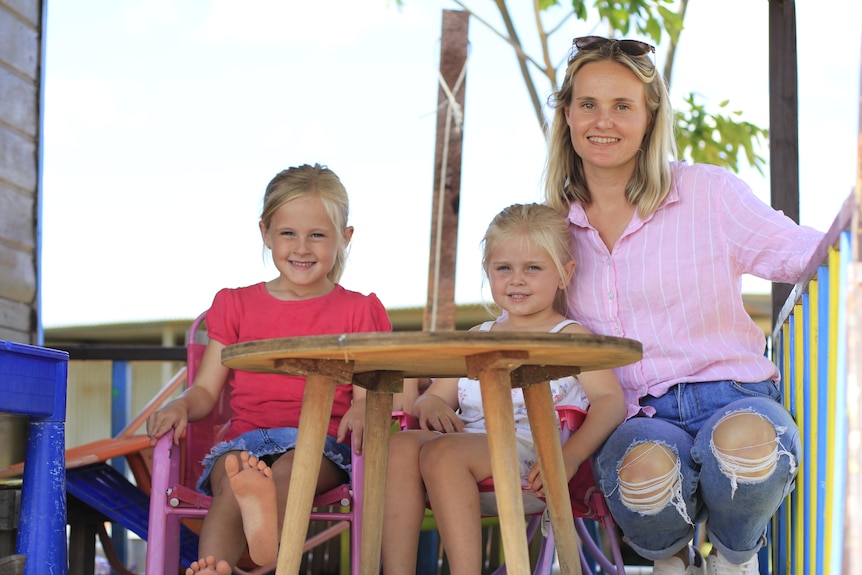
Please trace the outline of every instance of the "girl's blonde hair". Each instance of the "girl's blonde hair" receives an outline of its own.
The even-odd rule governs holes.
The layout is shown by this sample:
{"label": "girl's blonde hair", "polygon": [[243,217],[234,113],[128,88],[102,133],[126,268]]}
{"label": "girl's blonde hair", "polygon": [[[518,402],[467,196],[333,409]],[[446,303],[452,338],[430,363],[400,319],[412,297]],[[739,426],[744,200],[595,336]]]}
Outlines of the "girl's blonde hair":
{"label": "girl's blonde hair", "polygon": [[486,278],[490,276],[490,258],[496,246],[501,242],[515,238],[520,238],[531,241],[549,255],[564,284],[564,289],[558,290],[554,303],[554,309],[563,315],[567,314],[567,294],[568,286],[565,280],[567,276],[566,263],[573,261],[572,237],[566,220],[557,211],[546,205],[534,203],[530,204],[515,204],[506,208],[496,215],[488,227],[482,241],[483,253],[482,265]]}
{"label": "girl's blonde hair", "polygon": [[[260,220],[268,231],[274,213],[283,205],[298,198],[313,196],[320,199],[336,230],[343,235],[347,228],[349,209],[349,202],[346,190],[339,178],[332,170],[319,164],[305,165],[289,168],[278,173],[268,184],[265,192]],[[334,283],[338,283],[344,270],[347,254],[343,243],[335,258],[334,265],[326,276]]]}
{"label": "girl's blonde hair", "polygon": [[624,66],[643,82],[649,119],[634,173],[626,188],[626,199],[637,208],[640,216],[644,218],[653,213],[668,194],[671,183],[670,161],[677,155],[673,131],[673,113],[665,83],[648,54],[633,56],[620,49],[617,41],[607,41],[589,49],[576,52],[570,60],[562,85],[549,99],[549,104],[555,109],[549,136],[549,149],[545,175],[546,203],[561,213],[568,214],[570,203],[577,201],[585,205],[591,204],[591,195],[586,183],[582,160],[575,152],[565,114],[573,95],[573,78],[583,66],[593,62],[612,61]]}

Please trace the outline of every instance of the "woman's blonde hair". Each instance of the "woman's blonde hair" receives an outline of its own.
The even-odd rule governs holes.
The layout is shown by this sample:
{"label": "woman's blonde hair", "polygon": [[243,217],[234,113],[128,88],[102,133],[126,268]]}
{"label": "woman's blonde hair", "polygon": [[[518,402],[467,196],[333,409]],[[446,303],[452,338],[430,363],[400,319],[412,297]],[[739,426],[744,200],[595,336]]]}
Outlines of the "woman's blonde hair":
{"label": "woman's blonde hair", "polygon": [[[273,215],[283,205],[298,198],[313,196],[319,198],[338,233],[343,235],[347,228],[349,209],[349,202],[346,190],[339,178],[332,170],[319,164],[305,165],[289,168],[278,173],[267,185],[260,219],[265,229],[269,229]],[[326,276],[335,284],[339,281],[344,270],[347,254],[343,243],[337,254],[332,268]]]}
{"label": "woman's blonde hair", "polygon": [[573,260],[573,249],[571,235],[567,222],[558,212],[546,205],[533,203],[531,204],[515,204],[506,208],[496,215],[488,227],[482,241],[483,253],[482,265],[486,278],[490,276],[490,257],[497,245],[501,242],[515,238],[529,240],[548,254],[563,281],[564,287],[557,292],[553,308],[564,316],[567,311],[567,291],[568,287],[566,265]]}
{"label": "woman's blonde hair", "polygon": [[652,214],[668,194],[671,183],[670,161],[675,158],[676,148],[673,133],[673,113],[665,83],[648,54],[633,56],[620,49],[617,41],[598,42],[589,49],[576,52],[569,62],[562,85],[549,99],[549,104],[555,109],[549,135],[549,149],[545,175],[546,203],[561,213],[568,214],[570,203],[577,201],[588,206],[592,199],[586,182],[582,160],[575,151],[565,113],[573,97],[573,79],[582,67],[593,62],[612,61],[624,66],[643,82],[648,113],[648,125],[637,160],[636,168],[626,188],[626,199],[636,207],[642,218]]}

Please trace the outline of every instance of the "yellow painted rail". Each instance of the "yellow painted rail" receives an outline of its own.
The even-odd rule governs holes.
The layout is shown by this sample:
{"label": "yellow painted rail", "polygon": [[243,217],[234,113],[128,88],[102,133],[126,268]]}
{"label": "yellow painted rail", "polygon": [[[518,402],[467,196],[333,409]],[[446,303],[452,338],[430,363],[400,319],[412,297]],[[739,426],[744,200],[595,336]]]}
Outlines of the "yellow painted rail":
{"label": "yellow painted rail", "polygon": [[782,375],[785,404],[794,416],[799,427],[803,454],[795,489],[774,518],[771,524],[768,567],[770,573],[808,575],[862,573],[862,541],[853,539],[862,510],[858,505],[862,474],[860,463],[860,366],[862,358],[862,281],[860,197],[858,189],[845,203],[814,257],[802,281],[795,286],[779,315],[771,339],[771,354]]}

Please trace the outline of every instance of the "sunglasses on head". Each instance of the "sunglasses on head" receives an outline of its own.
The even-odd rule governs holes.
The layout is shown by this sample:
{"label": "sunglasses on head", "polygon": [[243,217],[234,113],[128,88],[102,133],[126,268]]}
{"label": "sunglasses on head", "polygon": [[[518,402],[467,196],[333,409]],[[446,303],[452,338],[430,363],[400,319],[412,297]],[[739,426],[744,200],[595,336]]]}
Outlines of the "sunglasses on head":
{"label": "sunglasses on head", "polygon": [[567,62],[571,63],[576,54],[580,52],[586,52],[599,49],[604,46],[610,44],[614,44],[619,50],[628,55],[634,57],[642,56],[655,52],[655,47],[649,44],[637,40],[625,39],[619,40],[606,38],[599,36],[586,36],[574,38],[572,48]]}

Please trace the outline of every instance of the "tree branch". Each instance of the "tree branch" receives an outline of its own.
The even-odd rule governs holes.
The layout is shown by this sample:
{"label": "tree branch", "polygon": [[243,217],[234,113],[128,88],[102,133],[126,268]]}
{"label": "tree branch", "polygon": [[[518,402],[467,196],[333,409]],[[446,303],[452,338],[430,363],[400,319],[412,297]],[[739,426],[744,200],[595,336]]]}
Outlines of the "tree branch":
{"label": "tree branch", "polygon": [[[663,76],[667,86],[670,87],[676,47],[677,43],[671,34],[670,41],[667,52],[664,69]],[[688,0],[680,0],[680,3],[678,11],[680,18],[680,23],[684,22],[685,14],[687,8]]]}
{"label": "tree branch", "polygon": [[459,6],[493,33],[509,44],[515,51],[521,73],[528,91],[540,128],[544,134],[545,124],[542,102],[540,100],[527,66],[527,62],[531,63],[547,77],[548,73],[544,67],[524,52],[507,7],[504,0],[496,0],[495,2],[505,23],[508,35],[502,33],[489,23],[474,12],[460,0],[452,0]]}
{"label": "tree branch", "polygon": [[[542,104],[540,100],[534,83],[531,78],[527,64],[528,59],[524,54],[521,48],[521,44],[507,7],[504,0],[494,0],[497,6],[505,25],[511,44],[518,47],[516,51],[519,67],[530,97],[538,124],[544,134],[545,128],[545,122]],[[529,60],[541,70],[544,68],[538,65],[533,60]]]}

